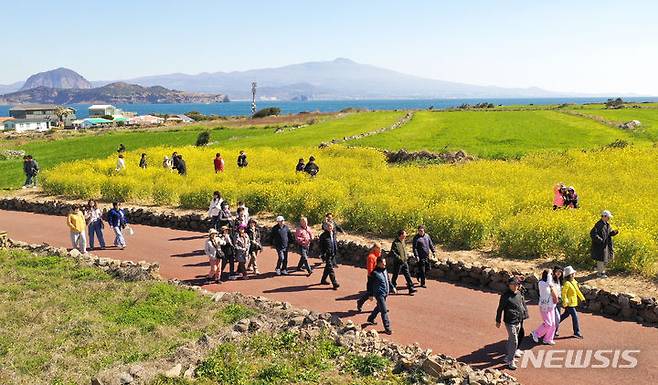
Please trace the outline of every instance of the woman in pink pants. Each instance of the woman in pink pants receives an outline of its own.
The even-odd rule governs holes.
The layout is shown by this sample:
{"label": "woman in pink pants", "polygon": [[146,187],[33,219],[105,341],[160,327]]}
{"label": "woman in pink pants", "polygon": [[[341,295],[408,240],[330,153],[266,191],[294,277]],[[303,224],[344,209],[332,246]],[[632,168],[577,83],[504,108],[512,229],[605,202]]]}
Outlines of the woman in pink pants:
{"label": "woman in pink pants", "polygon": [[540,312],[543,322],[538,328],[531,333],[534,342],[538,344],[540,337],[546,345],[555,345],[554,338],[556,328],[559,322],[556,318],[555,308],[558,301],[558,296],[555,290],[552,280],[552,275],[550,270],[544,270],[542,274],[542,278],[539,282],[539,302]]}

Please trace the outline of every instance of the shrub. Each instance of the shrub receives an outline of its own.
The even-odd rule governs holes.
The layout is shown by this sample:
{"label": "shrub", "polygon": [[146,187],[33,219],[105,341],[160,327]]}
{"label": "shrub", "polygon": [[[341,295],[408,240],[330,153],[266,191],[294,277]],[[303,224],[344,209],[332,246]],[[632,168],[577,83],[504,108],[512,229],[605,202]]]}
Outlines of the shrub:
{"label": "shrub", "polygon": [[269,116],[278,115],[282,112],[281,111],[280,108],[276,107],[267,107],[260,110],[253,114],[252,118],[261,118]]}
{"label": "shrub", "polygon": [[206,130],[201,132],[200,132],[197,137],[195,145],[198,147],[205,146],[209,143],[210,139],[210,131]]}

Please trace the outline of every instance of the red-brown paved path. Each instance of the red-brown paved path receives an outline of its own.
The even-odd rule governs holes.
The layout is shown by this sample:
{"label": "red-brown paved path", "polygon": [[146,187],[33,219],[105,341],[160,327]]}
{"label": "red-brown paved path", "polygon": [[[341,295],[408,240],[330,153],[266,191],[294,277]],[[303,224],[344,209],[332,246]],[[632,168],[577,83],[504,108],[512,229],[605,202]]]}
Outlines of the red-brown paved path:
{"label": "red-brown paved path", "polygon": [[[496,329],[494,325],[494,314],[497,304],[498,295],[436,281],[428,281],[428,289],[421,289],[416,296],[394,295],[389,299],[394,341],[407,344],[417,342],[424,348],[432,348],[434,352],[447,354],[478,367],[499,367],[506,336],[504,328]],[[585,336],[584,341],[560,336],[554,349],[641,349],[638,366],[633,369],[520,369],[513,373],[523,384],[553,384],[567,382],[574,385],[591,384],[658,384],[658,329],[645,327],[631,322],[620,322],[587,314],[581,314],[581,327]],[[259,263],[262,276],[244,281],[232,281],[218,285],[214,284],[206,286],[209,290],[224,291],[238,291],[253,295],[263,295],[276,300],[287,301],[296,306],[323,312],[328,311],[358,323],[366,322],[367,313],[355,314],[355,298],[364,285],[364,270],[345,265],[336,270],[341,286],[337,292],[318,284],[321,272],[320,268],[308,279],[305,274],[296,273],[290,276],[275,277],[270,272],[276,263],[273,250],[266,250],[262,255]],[[135,225],[135,236],[127,236],[128,247],[124,250],[94,251],[97,255],[121,259],[155,261],[160,262],[162,276],[196,282],[207,273],[207,259],[201,254],[205,236],[201,233]],[[48,243],[55,246],[70,246],[67,228],[63,217],[0,210],[0,230],[8,231],[12,238],[32,243]],[[531,307],[531,317],[527,327],[533,328],[540,319],[536,305]],[[570,336],[571,326],[568,319],[562,326],[562,336]],[[291,252],[290,265],[296,266],[298,255]],[[106,227],[106,239],[111,245],[113,237]],[[373,305],[367,302],[366,308],[371,309]]]}

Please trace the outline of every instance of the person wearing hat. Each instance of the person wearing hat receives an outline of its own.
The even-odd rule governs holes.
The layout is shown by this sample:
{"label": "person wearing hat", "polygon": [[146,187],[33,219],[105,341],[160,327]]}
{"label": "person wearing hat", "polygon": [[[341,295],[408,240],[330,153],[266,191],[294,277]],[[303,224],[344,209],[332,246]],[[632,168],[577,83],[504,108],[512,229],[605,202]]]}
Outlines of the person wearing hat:
{"label": "person wearing hat", "polygon": [[564,267],[564,280],[561,293],[563,306],[565,310],[564,311],[560,318],[560,323],[571,315],[574,337],[582,339],[583,337],[580,330],[578,314],[577,313],[577,309],[581,301],[585,301],[585,298],[581,292],[578,283],[575,279],[575,269],[571,266]]}
{"label": "person wearing hat", "polygon": [[604,210],[601,215],[601,218],[590,231],[590,236],[592,240],[591,251],[591,258],[597,261],[597,276],[600,278],[607,278],[605,272],[605,268],[608,263],[614,259],[614,247],[612,238],[618,234],[618,230],[612,230],[612,229],[608,221],[613,217],[610,211]]}
{"label": "person wearing hat", "polygon": [[319,172],[319,166],[315,163],[315,159],[314,156],[311,156],[308,163],[304,166],[304,172],[305,172],[312,177],[316,176]]}
{"label": "person wearing hat", "polygon": [[271,229],[271,241],[275,248],[278,256],[275,271],[276,275],[288,275],[287,265],[288,261],[288,252],[289,244],[294,243],[295,239],[291,231],[284,222],[285,220],[283,216],[280,215],[276,217],[277,224]]}
{"label": "person wearing hat", "polygon": [[325,267],[323,273],[320,283],[324,285],[328,284],[327,279],[328,277],[330,279],[334,290],[338,289],[340,285],[337,281],[335,274],[336,261],[337,243],[333,226],[333,223],[328,223],[319,238],[319,242],[322,255],[322,259],[325,263]]}
{"label": "person wearing hat", "polygon": [[505,325],[508,335],[506,350],[505,362],[509,369],[513,370],[517,369],[515,361],[519,344],[519,334],[521,329],[523,320],[528,318],[528,311],[524,297],[520,290],[520,282],[518,278],[511,276],[508,280],[508,288],[501,294],[496,314],[496,327],[500,329],[501,323],[501,318]]}
{"label": "person wearing hat", "polygon": [[242,279],[246,279],[247,275],[246,264],[249,253],[250,245],[250,240],[248,235],[246,232],[246,225],[242,224],[238,226],[238,231],[236,235],[235,241],[236,259],[238,263],[238,275],[242,274]]}
{"label": "person wearing hat", "polygon": [[219,268],[219,262],[222,258],[223,254],[221,248],[224,242],[219,236],[219,232],[215,229],[211,228],[208,234],[208,240],[206,241],[204,250],[209,259],[210,269],[208,276],[208,279],[217,279]]}

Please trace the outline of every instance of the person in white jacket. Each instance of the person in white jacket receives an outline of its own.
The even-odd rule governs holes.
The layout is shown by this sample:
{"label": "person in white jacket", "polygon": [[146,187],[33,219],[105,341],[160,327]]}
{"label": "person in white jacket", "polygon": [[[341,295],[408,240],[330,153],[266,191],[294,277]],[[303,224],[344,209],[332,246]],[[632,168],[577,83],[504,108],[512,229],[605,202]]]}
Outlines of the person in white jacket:
{"label": "person in white jacket", "polygon": [[219,232],[215,229],[211,228],[208,234],[208,240],[206,241],[204,250],[209,259],[210,269],[208,276],[208,279],[217,279],[219,271],[219,265],[221,258],[222,251],[221,250],[221,246],[225,244],[224,240],[219,236]]}
{"label": "person in white jacket", "polygon": [[213,229],[219,230],[218,226],[219,220],[219,216],[221,209],[221,205],[223,201],[220,191],[214,191],[212,200],[209,207],[208,215],[211,219],[211,225]]}
{"label": "person in white jacket", "polygon": [[553,276],[551,270],[543,270],[542,277],[538,284],[539,290],[539,304],[540,312],[543,322],[538,328],[531,333],[532,338],[535,343],[538,343],[540,338],[543,340],[544,344],[551,345],[555,345],[554,338],[557,323],[558,324],[560,319],[556,320],[556,314],[555,309],[558,302],[558,296],[553,283]]}
{"label": "person in white jacket", "polygon": [[116,167],[116,171],[119,172],[126,169],[125,161],[124,159],[124,155],[119,153]]}

